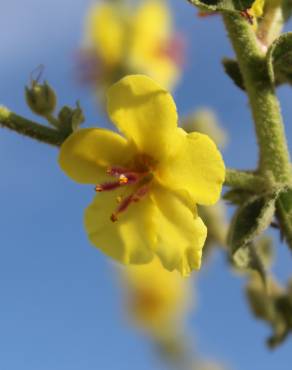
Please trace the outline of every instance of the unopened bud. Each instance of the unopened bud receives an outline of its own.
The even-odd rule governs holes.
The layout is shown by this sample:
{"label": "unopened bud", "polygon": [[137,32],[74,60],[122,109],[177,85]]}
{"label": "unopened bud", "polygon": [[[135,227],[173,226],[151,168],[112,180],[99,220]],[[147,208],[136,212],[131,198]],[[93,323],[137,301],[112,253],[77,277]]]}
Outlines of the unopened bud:
{"label": "unopened bud", "polygon": [[73,108],[66,106],[63,107],[58,114],[58,118],[60,125],[61,129],[64,131],[70,132],[74,131],[79,128],[79,127],[84,121],[85,120],[82,109],[78,101],[75,108]]}
{"label": "unopened bud", "polygon": [[38,83],[37,81],[33,80],[30,87],[25,87],[25,93],[26,101],[32,112],[44,117],[53,113],[56,107],[57,102],[57,98],[54,90],[50,87],[46,81],[42,84]]}

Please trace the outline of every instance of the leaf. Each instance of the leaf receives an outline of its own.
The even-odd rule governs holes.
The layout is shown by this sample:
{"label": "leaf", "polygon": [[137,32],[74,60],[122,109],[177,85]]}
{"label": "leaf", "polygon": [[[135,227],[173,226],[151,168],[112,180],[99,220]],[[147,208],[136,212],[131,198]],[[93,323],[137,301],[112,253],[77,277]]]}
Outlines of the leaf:
{"label": "leaf", "polygon": [[266,284],[266,271],[265,266],[255,247],[254,243],[250,243],[243,246],[236,251],[233,255],[233,261],[238,268],[243,269],[250,269],[254,270],[258,272],[265,286]]}
{"label": "leaf", "polygon": [[287,337],[292,328],[291,323],[292,316],[291,315],[292,306],[289,298],[282,286],[281,286],[270,276],[268,280],[268,287],[263,286],[256,275],[250,275],[246,288],[246,296],[251,310],[255,317],[266,322],[267,324],[271,326],[272,332],[271,336],[267,340],[267,344],[271,349],[281,344]]}
{"label": "leaf", "polygon": [[251,7],[255,0],[188,0],[189,2],[203,10],[210,11],[242,11],[251,8]]}
{"label": "leaf", "polygon": [[282,234],[284,238],[291,250],[292,250],[292,190],[291,188],[287,188],[280,194],[278,199],[276,203],[276,215],[280,225],[280,229]]}
{"label": "leaf", "polygon": [[268,73],[271,80],[274,84],[287,83],[292,84],[292,32],[288,32],[278,37],[271,45],[268,50],[267,55],[267,63]]}
{"label": "leaf", "polygon": [[228,58],[224,58],[222,61],[223,66],[226,73],[232,80],[235,84],[238,87],[242,90],[245,90],[243,78],[237,61]]}
{"label": "leaf", "polygon": [[267,341],[267,345],[272,349],[278,346],[284,342],[288,335],[291,331],[292,327],[292,318],[291,314],[292,310],[292,306],[288,295],[286,293],[274,298],[274,305],[275,319],[273,323],[273,334],[269,337]]}
{"label": "leaf", "polygon": [[274,256],[273,239],[266,235],[262,235],[264,236],[259,237],[255,243],[255,247],[259,256],[260,256],[261,260],[264,265],[266,269],[270,269],[272,265],[275,255]]}
{"label": "leaf", "polygon": [[232,221],[227,239],[229,244],[234,262],[238,267],[245,268],[250,268],[258,271],[261,277],[265,280],[265,269],[260,257],[257,252],[253,242],[255,238],[261,234],[270,224],[274,215],[275,209],[275,202],[279,193],[277,192],[267,195],[252,197],[241,206],[239,208],[235,214]]}
{"label": "leaf", "polygon": [[233,218],[228,238],[229,245],[231,246],[233,254],[241,247],[253,241],[253,239],[265,230],[270,224],[274,215],[276,195],[274,193],[271,195],[267,195],[259,197],[255,196],[251,198],[241,206],[235,214]]}
{"label": "leaf", "polygon": [[[280,85],[288,83],[288,84],[292,85],[292,48],[289,50],[290,56],[286,55],[287,61],[287,65],[284,69],[283,65],[281,69],[277,63],[274,67],[273,65],[269,65],[270,61],[268,61],[268,66],[269,76],[276,86],[280,86]],[[237,61],[229,58],[224,58],[222,61],[223,66],[226,73],[232,80],[237,87],[244,91],[245,89],[243,78]],[[271,58],[268,51],[267,58]],[[276,68],[276,74],[274,74],[274,68]],[[291,34],[292,36],[292,31]],[[292,40],[291,43],[292,45]]]}
{"label": "leaf", "polygon": [[264,277],[264,273],[266,269],[270,269],[274,256],[274,252],[271,238],[265,236],[261,236],[254,242],[250,243],[236,251],[233,256],[233,260],[236,266],[240,268],[244,268],[248,267],[261,272],[262,277]]}

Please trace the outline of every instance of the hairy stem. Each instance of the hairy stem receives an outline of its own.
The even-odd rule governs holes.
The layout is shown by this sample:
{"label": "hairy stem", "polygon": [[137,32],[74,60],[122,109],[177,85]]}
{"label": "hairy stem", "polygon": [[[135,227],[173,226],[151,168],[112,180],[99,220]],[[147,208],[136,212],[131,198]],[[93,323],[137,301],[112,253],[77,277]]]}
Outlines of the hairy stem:
{"label": "hairy stem", "polygon": [[264,175],[268,173],[273,175],[275,181],[283,183],[292,183],[292,175],[290,165],[290,160],[279,103],[275,93],[275,89],[268,75],[265,56],[261,50],[254,31],[250,24],[241,15],[234,13],[226,13],[223,17],[229,36],[235,51],[243,78],[254,120],[259,148],[259,173]]}
{"label": "hairy stem", "polygon": [[264,190],[266,186],[266,182],[264,178],[261,176],[257,174],[255,174],[251,172],[241,171],[233,169],[226,169],[226,173],[224,185],[227,186],[245,190],[249,190],[254,191],[255,189],[258,190]]}
{"label": "hairy stem", "polygon": [[67,135],[55,129],[44,126],[32,121],[22,117],[10,111],[6,108],[0,106],[0,126],[2,126],[39,141],[52,145],[56,146],[60,146],[65,139]]}

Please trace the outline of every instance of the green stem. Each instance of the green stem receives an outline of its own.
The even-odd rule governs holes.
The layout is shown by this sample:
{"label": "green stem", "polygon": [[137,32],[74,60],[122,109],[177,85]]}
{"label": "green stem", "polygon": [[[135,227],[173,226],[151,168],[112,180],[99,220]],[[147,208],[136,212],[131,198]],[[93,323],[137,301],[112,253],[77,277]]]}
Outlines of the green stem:
{"label": "green stem", "polygon": [[254,31],[251,25],[241,15],[234,13],[226,13],[223,17],[229,36],[235,51],[243,78],[246,91],[248,95],[251,108],[254,120],[259,148],[259,173],[273,175],[276,182],[287,183],[292,183],[292,174],[290,166],[290,158],[279,104],[275,93],[275,89],[268,75],[265,56],[261,50]]}
{"label": "green stem", "polygon": [[2,126],[39,141],[56,146],[60,146],[67,136],[61,132],[51,128],[44,126],[32,121],[22,117],[10,111],[6,108],[0,106],[0,126]]}
{"label": "green stem", "polygon": [[232,169],[226,169],[226,173],[224,185],[227,186],[240,189],[246,190],[257,191],[264,190],[266,186],[266,181],[262,176],[255,174],[251,172],[240,171]]}

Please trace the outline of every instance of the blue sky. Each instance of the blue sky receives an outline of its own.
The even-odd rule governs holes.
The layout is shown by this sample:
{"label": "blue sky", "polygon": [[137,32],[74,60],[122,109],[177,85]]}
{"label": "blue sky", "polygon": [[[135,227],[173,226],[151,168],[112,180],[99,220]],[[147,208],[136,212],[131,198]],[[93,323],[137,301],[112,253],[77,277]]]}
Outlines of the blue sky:
{"label": "blue sky", "polygon": [[[92,188],[72,183],[57,166],[57,150],[1,129],[0,134],[0,165],[1,171],[0,194],[1,245],[0,250],[0,369],[7,370],[130,370],[163,369],[162,365],[155,357],[150,344],[144,336],[126,322],[121,301],[122,297],[111,263],[97,250],[89,246],[82,224],[83,210],[92,198]],[[104,125],[105,119],[97,109],[91,92],[78,85],[74,77],[74,56],[82,38],[83,17],[90,2],[83,0],[52,0],[48,1],[28,0],[20,8],[18,0],[1,3],[0,43],[1,47],[0,70],[0,103],[28,117],[33,117],[24,103],[23,88],[29,79],[30,72],[42,62],[45,66],[45,78],[57,89],[60,105],[72,104],[79,98],[86,114],[86,125]],[[188,38],[188,59],[183,80],[175,93],[179,114],[184,115],[204,105],[213,108],[229,134],[230,144],[223,154],[228,167],[255,168],[257,152],[247,100],[244,94],[235,88],[222,71],[220,59],[233,55],[219,17],[198,20],[195,10],[185,0],[171,0],[177,26]],[[291,365],[291,338],[274,352],[269,352],[263,342],[269,333],[269,328],[251,317],[243,296],[243,279],[235,276],[229,271],[224,254],[217,253],[209,265],[198,274],[198,308],[189,317],[189,335],[193,338],[195,350],[236,370],[289,370]],[[280,281],[285,282],[292,269],[292,259],[285,245],[279,243],[276,235],[277,245],[277,261],[274,269]],[[279,89],[290,145],[292,133],[292,92],[290,86]]]}

